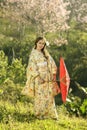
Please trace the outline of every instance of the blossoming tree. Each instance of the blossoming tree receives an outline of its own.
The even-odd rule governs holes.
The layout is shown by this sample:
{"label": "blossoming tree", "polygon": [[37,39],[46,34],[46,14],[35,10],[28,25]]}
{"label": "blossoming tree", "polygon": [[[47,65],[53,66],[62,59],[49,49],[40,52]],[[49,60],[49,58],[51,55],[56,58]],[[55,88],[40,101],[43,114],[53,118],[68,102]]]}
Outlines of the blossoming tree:
{"label": "blossoming tree", "polygon": [[81,29],[87,31],[87,0],[66,0],[64,1],[70,2],[69,7],[70,11],[71,11],[69,19],[69,21],[73,21],[72,20],[76,21],[77,24],[79,29]]}
{"label": "blossoming tree", "polygon": [[67,7],[68,3],[64,3],[63,0],[36,0],[38,1],[34,0],[7,0],[6,7],[5,5],[6,9],[11,13],[8,13],[4,14],[8,16],[12,19],[15,20],[20,23],[22,22],[23,24],[25,23],[29,23],[27,24],[31,23],[35,25],[36,25],[38,31],[42,33],[50,32],[54,32],[58,30],[65,30],[69,28],[69,26],[67,24],[67,20],[69,17],[69,15],[70,11],[67,11]]}

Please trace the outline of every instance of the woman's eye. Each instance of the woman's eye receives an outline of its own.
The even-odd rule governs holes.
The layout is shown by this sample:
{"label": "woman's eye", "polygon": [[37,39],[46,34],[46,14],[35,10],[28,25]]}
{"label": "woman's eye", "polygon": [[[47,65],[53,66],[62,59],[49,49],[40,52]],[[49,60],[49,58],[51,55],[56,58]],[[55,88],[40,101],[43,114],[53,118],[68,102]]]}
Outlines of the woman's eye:
{"label": "woman's eye", "polygon": [[43,45],[45,44],[43,43],[38,43]]}

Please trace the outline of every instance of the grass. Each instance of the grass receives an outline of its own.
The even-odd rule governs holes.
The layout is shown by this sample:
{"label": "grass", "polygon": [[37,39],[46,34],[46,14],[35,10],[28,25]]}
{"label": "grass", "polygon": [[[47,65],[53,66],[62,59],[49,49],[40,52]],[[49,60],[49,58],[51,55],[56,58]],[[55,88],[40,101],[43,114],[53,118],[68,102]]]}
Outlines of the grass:
{"label": "grass", "polygon": [[[65,109],[63,105],[57,107],[59,118],[59,120],[57,121],[51,119],[39,120],[35,118],[33,114],[32,103],[29,103],[25,101],[26,102],[22,101],[22,102],[19,101],[15,103],[11,103],[10,101],[5,101],[1,100],[0,103],[0,113],[1,111],[0,115],[1,117],[0,117],[1,121],[0,126],[0,130],[86,130],[87,128],[87,124],[86,119],[80,117],[78,118],[74,116],[73,117],[69,117],[69,115],[65,113]],[[2,119],[1,118],[2,117]]]}
{"label": "grass", "polygon": [[39,120],[34,117],[33,110],[32,100],[25,96],[21,95],[21,91],[23,87],[19,85],[16,85],[9,81],[7,85],[7,83],[4,85],[0,86],[1,90],[3,90],[4,91],[0,91],[0,130],[86,130],[87,128],[87,122],[85,118],[80,117],[70,116],[69,112],[68,112],[63,104],[57,106],[58,116],[59,114],[59,120],[57,121],[51,119]]}

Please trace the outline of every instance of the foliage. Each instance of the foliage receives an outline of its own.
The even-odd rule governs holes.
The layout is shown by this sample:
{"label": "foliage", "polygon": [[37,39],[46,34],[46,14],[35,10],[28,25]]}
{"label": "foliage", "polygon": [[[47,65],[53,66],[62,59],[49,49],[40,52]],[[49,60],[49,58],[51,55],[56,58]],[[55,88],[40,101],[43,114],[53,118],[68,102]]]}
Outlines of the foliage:
{"label": "foliage", "polygon": [[79,97],[73,97],[72,95],[70,102],[67,102],[65,105],[68,111],[71,115],[75,114],[76,116],[80,116],[80,112],[81,100]]}
{"label": "foliage", "polygon": [[[87,16],[86,15],[87,11],[86,13],[87,4],[86,0],[82,0],[84,1],[80,0],[76,1],[77,0],[71,0],[70,2],[69,9],[71,10],[70,19],[76,19],[74,20],[79,21],[77,22],[82,24],[83,23],[87,23]],[[68,1],[70,0],[66,0],[64,1]]]}
{"label": "foliage", "polygon": [[[43,22],[43,15],[38,16],[34,17],[35,13],[34,11],[38,8],[34,4],[33,7],[35,6],[35,10],[32,10],[31,14],[30,14],[29,10],[24,9],[26,10],[28,14],[24,18],[25,14],[20,14],[20,17],[17,12],[20,8],[17,10],[12,12],[8,10],[4,10],[2,6],[3,6],[3,4],[7,6],[5,2],[5,0],[1,0],[0,2],[4,1],[3,2],[3,3],[0,7],[0,63],[0,117],[0,125],[1,129],[12,130],[16,130],[23,129],[28,130],[26,129],[33,130],[45,130],[43,129],[50,130],[55,130],[60,129],[65,130],[69,129],[76,130],[74,129],[83,130],[81,129],[86,130],[87,126],[87,122],[79,116],[86,117],[87,117],[87,99],[81,99],[81,95],[80,95],[78,90],[73,92],[74,95],[69,95],[69,103],[67,100],[66,104],[62,104],[61,97],[56,97],[56,103],[59,105],[57,109],[59,116],[60,119],[58,123],[52,120],[45,120],[41,121],[36,119],[33,114],[33,111],[32,100],[25,96],[21,95],[21,91],[24,86],[26,79],[26,69],[28,62],[29,55],[34,44],[34,41],[36,37],[36,35],[39,29],[43,30],[44,32],[43,27],[41,22]],[[87,88],[87,32],[87,28],[86,30],[87,25],[85,22],[86,17],[85,16],[86,12],[85,7],[82,11],[82,7],[85,1],[85,0],[81,1],[81,0],[77,1],[71,0],[71,7],[67,7],[70,9],[71,8],[70,18],[68,21],[71,28],[67,31],[63,32],[59,31],[55,33],[53,31],[49,33],[46,33],[46,37],[47,39],[50,43],[50,47],[47,47],[47,48],[53,57],[58,67],[59,67],[59,59],[61,55],[64,58],[69,74],[71,78],[71,82],[70,86],[71,88],[75,88],[75,84],[72,84],[72,81],[77,81],[79,86],[83,89],[83,87]],[[61,41],[62,37],[66,38],[68,42],[68,44],[62,44],[61,46]],[[42,19],[38,19],[38,23],[33,20],[37,17]],[[36,26],[37,24],[38,26],[40,22],[40,27],[37,31]],[[50,4],[54,3],[53,4],[52,6],[53,8],[55,2],[51,0]],[[78,14],[76,13],[77,5],[79,9]],[[44,27],[48,26],[47,28],[51,25],[47,24],[44,24]],[[44,10],[40,10],[43,12],[41,12],[38,10],[38,14],[40,12],[40,13],[44,12]],[[40,8],[43,6],[43,8],[46,1],[44,1],[44,3]],[[73,117],[73,115],[75,115],[80,118]],[[29,22],[24,21],[25,18]],[[32,14],[33,13],[32,17],[28,17]],[[52,20],[57,20],[52,17]],[[51,8],[48,8],[48,11],[52,10],[49,10]],[[50,28],[47,30],[45,31],[49,31]],[[30,8],[28,5],[26,7]],[[16,2],[15,5],[15,9],[16,7]],[[16,14],[17,15],[12,15],[12,14]],[[80,2],[78,5],[76,4]],[[56,28],[54,29],[58,28],[54,25]],[[58,72],[59,74],[59,70],[58,68]],[[81,94],[84,96],[82,92]],[[37,3],[39,2],[34,1]],[[75,2],[75,4],[72,3]],[[20,9],[23,10],[23,8]],[[58,19],[57,22],[59,22]],[[76,93],[77,96],[75,96]],[[24,5],[26,4],[25,2]],[[13,6],[12,4],[11,7]],[[82,17],[77,17],[80,16]]]}
{"label": "foliage", "polygon": [[26,79],[25,76],[25,67],[26,66],[22,65],[22,60],[20,59],[21,60],[15,59],[13,59],[12,63],[8,68],[8,77],[15,83],[24,83],[25,79]]}
{"label": "foliage", "polygon": [[81,32],[80,30],[75,31],[77,30],[71,30],[71,32],[69,32],[69,37],[68,42],[69,40],[69,45],[67,46],[66,47],[65,55],[66,59],[66,64],[67,64],[70,75],[72,78],[73,79],[79,82],[82,86],[86,86],[87,84],[86,75],[87,77],[87,70],[86,72],[87,68],[87,43],[86,45],[87,39],[87,34],[85,32]]}
{"label": "foliage", "polygon": [[3,51],[0,51],[0,84],[6,79],[7,73],[8,60],[7,55],[6,57]]}
{"label": "foliage", "polygon": [[8,61],[6,56],[5,55],[3,51],[0,51],[0,62],[1,60],[0,65],[0,84],[4,82],[8,79],[10,79],[15,83],[19,83],[21,84],[25,83],[26,77],[25,73],[26,73],[25,69],[25,65],[22,65],[22,60],[20,59],[21,60],[15,59],[14,58],[11,64],[12,65],[8,65]]}
{"label": "foliage", "polygon": [[34,101],[25,96],[21,95],[21,91],[23,87],[18,84],[15,85],[11,80],[7,79],[4,83],[2,87],[1,85],[0,87],[3,91],[3,93],[0,93],[0,126],[1,130],[5,129],[6,130],[24,130],[38,130],[36,129],[43,130],[41,129],[50,130],[56,130],[60,129],[65,130],[69,129],[76,130],[74,129],[85,130],[87,127],[87,125],[86,120],[81,118],[82,117],[77,118],[73,116],[71,118],[70,115],[66,110],[66,108],[64,104],[60,105],[62,106],[57,106],[57,109],[59,117],[59,121],[51,120],[53,119],[40,120],[36,119],[33,113],[33,107],[32,102]]}
{"label": "foliage", "polygon": [[77,116],[78,117],[82,116],[83,117],[87,117],[87,99],[84,99],[82,102],[81,98],[77,97],[78,96],[74,96],[70,94],[69,102],[68,100],[66,104],[65,105],[65,106],[68,111],[70,115],[74,115],[73,114]]}
{"label": "foliage", "polygon": [[21,92],[24,86],[25,85],[14,84],[14,82],[8,78],[9,79],[6,79],[4,83],[2,83],[4,84],[0,86],[1,91],[2,90],[0,94],[0,100],[6,101],[6,100],[14,104],[15,106],[15,103],[19,102],[17,101],[26,102],[30,102],[30,99],[27,97],[22,95]]}
{"label": "foliage", "polygon": [[82,115],[87,117],[87,100],[86,98],[80,107],[81,113]]}
{"label": "foliage", "polygon": [[[31,24],[35,25],[36,30],[37,28],[37,33],[38,31],[42,33],[51,32],[58,30],[64,30],[68,29],[68,26],[66,22],[68,18],[69,12],[68,10],[67,12],[67,7],[68,3],[64,3],[62,0],[56,1],[58,0],[55,0],[55,3],[53,0],[47,1],[49,0],[37,0],[39,1],[31,0],[26,0],[26,2],[25,2],[22,0],[7,0],[7,4],[5,5],[5,7],[3,6],[5,15],[7,16],[5,17],[9,17],[14,21],[16,21],[21,25],[22,22],[22,26],[26,24]],[[7,11],[8,11],[8,13],[6,13],[5,12],[5,8]],[[10,8],[11,13],[9,13],[9,11]],[[8,5],[7,7],[6,5],[7,5]],[[15,16],[17,17],[14,17]]]}

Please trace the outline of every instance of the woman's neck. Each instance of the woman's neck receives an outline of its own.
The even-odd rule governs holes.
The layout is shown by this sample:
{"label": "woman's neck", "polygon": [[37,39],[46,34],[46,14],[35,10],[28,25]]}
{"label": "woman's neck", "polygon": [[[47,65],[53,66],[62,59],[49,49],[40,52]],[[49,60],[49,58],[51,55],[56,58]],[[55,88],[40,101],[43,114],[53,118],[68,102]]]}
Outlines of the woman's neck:
{"label": "woman's neck", "polygon": [[37,51],[42,52],[41,50],[36,48]]}

